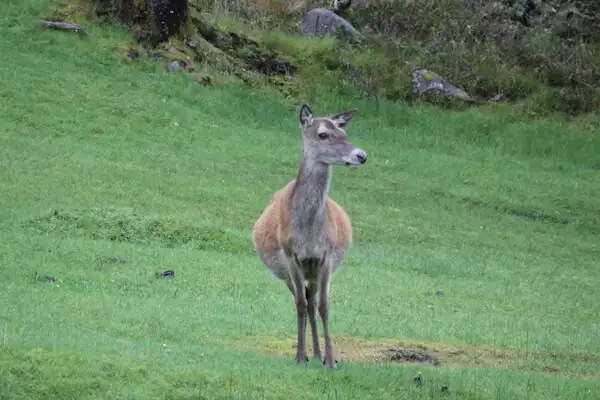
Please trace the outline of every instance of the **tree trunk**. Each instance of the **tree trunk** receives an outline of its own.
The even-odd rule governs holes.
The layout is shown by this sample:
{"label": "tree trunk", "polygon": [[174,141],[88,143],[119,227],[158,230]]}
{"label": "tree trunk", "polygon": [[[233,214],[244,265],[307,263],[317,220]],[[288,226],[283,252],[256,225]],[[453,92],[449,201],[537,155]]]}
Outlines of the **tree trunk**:
{"label": "tree trunk", "polygon": [[156,22],[158,27],[159,37],[159,41],[165,41],[172,36],[185,36],[185,26],[187,22],[188,0],[152,0],[154,13],[156,16]]}
{"label": "tree trunk", "polygon": [[95,6],[98,15],[111,15],[116,17],[122,22],[131,27],[138,41],[148,43],[154,46],[161,42],[165,41],[174,36],[183,39],[186,35],[186,27],[188,16],[188,0],[92,0]]}

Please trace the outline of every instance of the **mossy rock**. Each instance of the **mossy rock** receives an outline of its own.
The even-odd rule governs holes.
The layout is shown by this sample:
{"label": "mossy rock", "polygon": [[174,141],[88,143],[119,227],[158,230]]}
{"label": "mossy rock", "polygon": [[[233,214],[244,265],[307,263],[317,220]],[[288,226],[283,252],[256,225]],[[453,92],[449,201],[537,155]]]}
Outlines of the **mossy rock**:
{"label": "mossy rock", "polygon": [[421,73],[422,78],[428,81],[435,81],[435,80],[440,78],[440,75],[434,72],[430,71],[427,72],[422,74]]}
{"label": "mossy rock", "polygon": [[298,84],[296,80],[291,77],[287,76],[272,76],[268,78],[268,82],[272,85],[277,87],[280,92],[286,98],[295,98],[299,96]]}
{"label": "mossy rock", "polygon": [[243,34],[238,34],[234,32],[225,32],[207,23],[198,15],[193,15],[192,20],[198,32],[206,41],[232,58],[239,60],[251,68],[267,76],[280,75],[278,76],[292,75],[296,73],[297,67],[277,53],[269,49],[265,46]]}
{"label": "mossy rock", "polygon": [[174,39],[170,39],[169,41],[160,43],[157,47],[156,52],[163,55],[167,60],[172,61],[184,61],[188,64],[191,64],[193,62],[199,62],[203,60],[198,53],[186,45],[181,41]]}
{"label": "mossy rock", "polygon": [[55,3],[50,5],[46,11],[45,14],[46,19],[50,21],[69,22],[77,22],[94,18],[93,7],[89,4],[88,0],[72,0],[65,3]]}
{"label": "mossy rock", "polygon": [[239,35],[233,32],[223,32],[215,29],[215,35],[212,44],[231,56],[242,60],[251,67],[264,74],[269,76],[274,75],[281,75],[294,74],[297,69],[293,64],[276,53],[269,50],[262,46],[257,42],[244,35]]}

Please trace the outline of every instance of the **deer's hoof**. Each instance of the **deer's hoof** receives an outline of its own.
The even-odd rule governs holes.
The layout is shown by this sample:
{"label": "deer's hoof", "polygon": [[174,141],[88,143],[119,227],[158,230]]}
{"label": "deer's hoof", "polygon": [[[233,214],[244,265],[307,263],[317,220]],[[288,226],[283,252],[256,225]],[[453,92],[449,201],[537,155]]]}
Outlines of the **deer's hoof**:
{"label": "deer's hoof", "polygon": [[307,365],[308,361],[308,357],[304,354],[300,354],[299,352],[296,357],[296,363],[300,365]]}
{"label": "deer's hoof", "polygon": [[325,360],[324,362],[323,360],[323,364],[327,369],[332,370],[333,370],[337,369],[337,365],[338,361],[336,360],[331,361]]}

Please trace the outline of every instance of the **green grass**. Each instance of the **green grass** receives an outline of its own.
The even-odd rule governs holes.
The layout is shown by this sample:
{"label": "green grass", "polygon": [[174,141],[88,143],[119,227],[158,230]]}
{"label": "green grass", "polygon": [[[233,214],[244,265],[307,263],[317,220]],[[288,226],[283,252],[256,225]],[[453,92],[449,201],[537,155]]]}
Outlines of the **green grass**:
{"label": "green grass", "polygon": [[[353,222],[356,244],[333,282],[330,319],[336,348],[343,351],[339,371],[330,373],[314,360],[306,370],[294,364],[295,307],[286,286],[271,278],[253,252],[250,233],[254,223],[273,193],[296,174],[300,152],[296,105],[285,104],[275,93],[228,84],[220,75],[214,88],[197,85],[189,75],[165,75],[161,65],[145,61],[127,63],[118,51],[131,41],[120,29],[91,27],[87,39],[67,32],[44,31],[36,26],[46,3],[41,0],[0,5],[0,52],[6,56],[0,67],[0,263],[3,272],[0,287],[0,399],[130,398],[433,399],[593,399],[600,389],[600,302],[598,298],[600,241],[600,138],[598,129],[581,122],[541,119],[525,120],[505,108],[458,112],[383,103],[379,111],[371,104],[335,98],[323,90],[309,102],[316,113],[324,114],[355,106],[360,110],[348,129],[351,139],[369,152],[369,161],[362,170],[335,168],[331,195],[345,207]],[[381,362],[381,349],[403,345],[424,348],[441,356],[439,368]],[[175,269],[174,281],[154,279],[153,271]],[[56,276],[55,283],[35,280],[35,272]],[[420,370],[425,384],[417,389],[410,377]]]}

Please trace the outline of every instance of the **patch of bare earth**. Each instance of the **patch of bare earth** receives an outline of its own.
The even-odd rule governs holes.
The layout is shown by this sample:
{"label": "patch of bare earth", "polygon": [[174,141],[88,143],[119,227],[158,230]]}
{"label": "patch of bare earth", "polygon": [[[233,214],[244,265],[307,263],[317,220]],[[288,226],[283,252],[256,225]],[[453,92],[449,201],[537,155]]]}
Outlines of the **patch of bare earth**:
{"label": "patch of bare earth", "polygon": [[[402,365],[413,364],[434,367],[474,368],[481,367],[514,368],[529,370],[534,372],[558,374],[582,378],[598,379],[598,372],[583,374],[561,369],[545,356],[531,352],[524,352],[513,349],[509,349],[479,345],[453,345],[435,342],[414,342],[388,339],[370,340],[360,338],[335,336],[333,340],[336,359],[340,361],[373,364]],[[296,351],[296,337],[283,335],[266,337],[255,336],[233,341],[228,341],[227,345],[238,350],[294,358]],[[596,365],[600,360],[596,357],[567,354],[562,354],[561,358],[588,362]],[[309,335],[308,340],[308,357],[312,358],[311,340]],[[323,342],[320,349],[324,348]]]}
{"label": "patch of bare earth", "polygon": [[[505,350],[493,349],[488,349],[472,346],[461,348],[444,344],[419,342],[412,342],[384,339],[378,341],[336,336],[333,340],[337,360],[344,361],[365,363],[418,364],[435,367],[442,366],[508,366],[514,364],[518,356]],[[296,350],[295,338],[284,336],[279,337],[255,337],[229,343],[231,347],[246,351],[259,352],[267,354],[294,357]],[[309,337],[308,353],[310,359],[312,352]]]}

